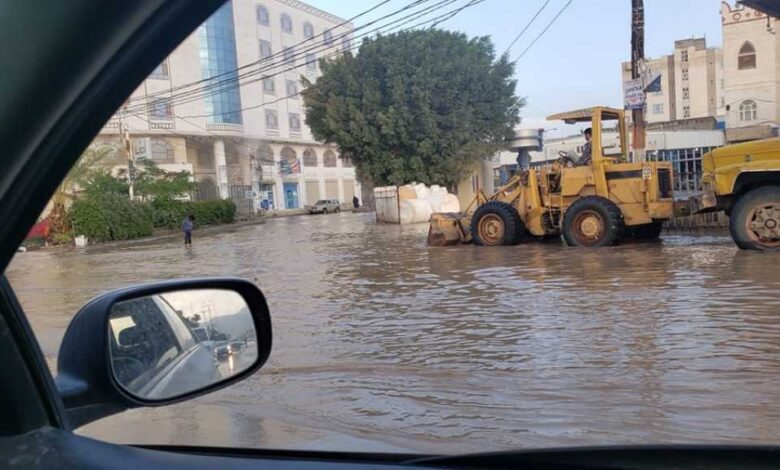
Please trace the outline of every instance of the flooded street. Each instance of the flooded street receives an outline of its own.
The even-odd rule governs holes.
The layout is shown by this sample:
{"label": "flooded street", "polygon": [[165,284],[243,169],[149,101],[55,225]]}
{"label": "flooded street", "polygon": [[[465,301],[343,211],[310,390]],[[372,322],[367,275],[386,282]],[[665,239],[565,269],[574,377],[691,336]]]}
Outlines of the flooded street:
{"label": "flooded street", "polygon": [[86,249],[19,253],[7,273],[50,363],[54,364],[61,337],[72,316],[91,297],[106,290],[152,280],[227,274],[255,280],[268,298],[274,327],[274,346],[269,362],[257,375],[224,390],[174,407],[130,411],[87,426],[81,433],[115,442],[452,453],[529,447],[664,442],[780,443],[780,256],[738,251],[727,236],[664,235],[661,243],[625,245],[609,249],[564,249],[557,243],[488,248],[469,246],[430,249],[425,246],[426,224],[406,227],[375,225],[372,213],[283,218],[214,235],[194,236],[194,249],[185,251],[178,238],[124,246],[97,246]]}

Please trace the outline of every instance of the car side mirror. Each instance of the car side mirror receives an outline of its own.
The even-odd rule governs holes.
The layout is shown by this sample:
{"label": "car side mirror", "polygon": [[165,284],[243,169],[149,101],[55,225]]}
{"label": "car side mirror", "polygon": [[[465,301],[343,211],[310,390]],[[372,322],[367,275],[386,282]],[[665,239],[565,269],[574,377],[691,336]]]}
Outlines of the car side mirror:
{"label": "car side mirror", "polygon": [[60,348],[56,383],[66,409],[71,426],[76,427],[127,409],[142,406],[160,406],[186,400],[218,389],[243,379],[260,368],[270,355],[272,340],[271,322],[267,304],[260,290],[252,283],[238,279],[196,279],[192,280],[161,282],[113,291],[93,299],[80,310],[69,325]]}

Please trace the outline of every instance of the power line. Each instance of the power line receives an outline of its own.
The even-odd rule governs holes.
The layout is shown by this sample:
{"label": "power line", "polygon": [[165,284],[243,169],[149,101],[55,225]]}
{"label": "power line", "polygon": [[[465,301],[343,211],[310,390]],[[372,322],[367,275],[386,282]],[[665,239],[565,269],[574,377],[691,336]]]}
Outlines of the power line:
{"label": "power line", "polygon": [[[210,97],[228,90],[285,74],[287,72],[306,66],[307,62],[302,64],[295,65],[269,75],[265,75],[238,83],[231,84],[217,90],[211,91],[204,89],[207,93],[203,93],[196,95],[185,96],[177,101],[171,100],[171,106],[184,104]],[[426,15],[447,5],[452,3],[457,0],[444,0],[424,10],[419,11],[383,26],[384,27],[405,19],[406,21],[389,29],[396,29],[407,24],[416,19]],[[470,6],[480,3],[485,0],[472,0],[469,4],[450,11],[436,17],[430,18],[399,31],[410,30],[431,22],[437,21],[447,16],[452,17],[452,13],[457,13]],[[359,49],[360,44],[355,44],[345,51],[340,50],[321,58],[326,59],[347,52]],[[237,112],[248,109],[253,109],[257,108],[280,101],[279,99],[272,102],[243,108],[235,111]],[[143,111],[147,105],[130,107],[130,111]],[[191,115],[188,117],[208,117],[221,114],[222,113],[213,113],[211,114]],[[291,94],[287,98],[297,95]],[[435,7],[433,11],[429,9]],[[382,29],[378,28],[375,31]]]}
{"label": "power line", "polygon": [[523,29],[522,29],[505,50],[502,55],[507,54],[520,38],[547,6],[551,0],[546,0],[544,3],[535,14],[527,23]]}
{"label": "power line", "polygon": [[[401,8],[359,27],[345,32],[328,42],[311,46],[307,49],[295,51],[295,46],[288,47],[259,60],[250,63],[225,73],[180,86],[175,89],[166,90],[135,99],[140,100],[147,100],[151,98],[164,96],[172,91],[182,90],[201,83],[208,82],[205,86],[173,95],[170,99],[175,100],[213,89],[216,89],[216,93],[221,93],[230,89],[229,85],[248,77],[258,75],[277,66],[292,62],[309,54],[320,52],[335,47],[334,43],[345,38],[357,31],[367,28],[381,21],[406,11],[431,0],[417,0]],[[416,12],[355,37],[353,39],[364,37],[387,26],[415,15],[420,12]],[[259,64],[263,64],[260,68],[236,75],[236,72]],[[449,3],[456,0],[444,0],[433,6]],[[230,75],[229,77],[215,82],[213,79]],[[281,56],[281,61],[265,63]],[[287,51],[293,50],[293,54],[286,56]],[[312,39],[312,37],[298,44],[302,44]],[[429,10],[434,7],[428,7],[420,11]],[[334,54],[341,53],[337,50]]]}
{"label": "power line", "polygon": [[[279,62],[273,63],[261,69],[246,73],[224,82],[233,82],[222,85],[222,83],[214,83],[201,88],[182,93],[178,96],[174,96],[169,99],[170,105],[177,105],[187,103],[219,94],[242,85],[240,79],[258,75],[266,70],[295,60],[292,56]],[[404,22],[395,27],[404,25],[416,19],[457,0],[443,0],[438,3],[408,15],[376,28],[358,37],[364,37],[396,23]],[[243,82],[243,85],[256,82],[266,78],[271,78],[287,72],[307,65],[306,61],[303,64],[297,65],[270,75],[264,75],[257,79],[247,81]],[[321,58],[327,58],[341,54],[359,48],[359,43],[345,50],[338,50]],[[134,109],[141,109],[149,105],[147,104],[142,104],[133,106]],[[300,55],[305,54],[306,50],[297,54]],[[332,46],[325,46],[324,49],[330,48]],[[419,0],[413,4],[420,4]],[[397,12],[386,16],[387,17],[397,13]]]}
{"label": "power line", "polygon": [[[430,22],[435,22],[441,18],[450,19],[456,14],[471,6],[481,3],[486,0],[471,0],[468,4],[434,18],[429,19],[400,31],[410,30]],[[279,98],[274,100],[256,105],[241,108],[235,112],[256,109],[271,105],[301,95],[300,91]],[[240,84],[239,86],[274,77],[305,65],[295,66],[271,75],[261,77],[257,80],[253,80]],[[196,118],[211,117],[222,113],[213,113],[211,114],[205,114],[180,116],[178,117]],[[357,49],[361,46],[357,45],[351,48],[351,50]],[[453,0],[447,0],[449,4]]]}
{"label": "power line", "polygon": [[[353,21],[367,14],[372,12],[393,0],[383,0],[372,7],[330,28],[323,30],[323,32],[306,39],[290,47],[297,47],[321,36],[324,38],[326,34],[335,30],[345,25],[349,24]],[[221,76],[228,75],[240,70],[250,67],[270,58],[274,57],[273,53],[271,56],[249,63],[230,71],[219,74],[193,82],[187,83],[170,89],[169,91],[176,91],[182,89],[215,79]],[[141,96],[135,99],[143,99]],[[151,94],[147,96],[152,96],[155,94]],[[415,2],[419,4],[419,0]]]}
{"label": "power line", "polygon": [[568,1],[548,24],[520,54],[515,60],[515,62],[524,56],[532,47],[546,32],[552,25],[569,6],[574,0],[568,0]]}

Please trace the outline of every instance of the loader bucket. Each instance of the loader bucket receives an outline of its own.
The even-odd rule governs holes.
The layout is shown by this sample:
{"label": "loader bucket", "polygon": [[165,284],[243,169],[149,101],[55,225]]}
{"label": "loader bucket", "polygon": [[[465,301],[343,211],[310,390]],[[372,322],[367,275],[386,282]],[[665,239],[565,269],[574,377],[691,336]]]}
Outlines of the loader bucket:
{"label": "loader bucket", "polygon": [[448,246],[468,241],[468,237],[461,223],[461,220],[465,215],[459,212],[457,213],[435,213],[431,215],[429,230],[427,241],[428,246]]}

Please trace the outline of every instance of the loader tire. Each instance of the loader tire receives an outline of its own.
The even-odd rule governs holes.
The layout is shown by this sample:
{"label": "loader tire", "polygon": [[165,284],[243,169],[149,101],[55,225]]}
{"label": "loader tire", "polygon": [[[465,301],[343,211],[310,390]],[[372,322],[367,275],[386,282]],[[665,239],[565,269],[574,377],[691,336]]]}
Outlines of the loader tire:
{"label": "loader tire", "polygon": [[489,201],[478,208],[472,217],[471,224],[471,233],[474,243],[481,246],[515,245],[521,240],[525,232],[523,224],[516,210],[509,204],[497,201]]}
{"label": "loader tire", "polygon": [[585,247],[599,247],[615,245],[623,238],[625,231],[624,219],[620,209],[612,202],[607,199],[596,196],[588,196],[577,199],[566,211],[563,219],[562,234],[568,246]]}
{"label": "loader tire", "polygon": [[740,197],[734,205],[729,218],[729,227],[732,238],[741,249],[763,251],[780,251],[780,186],[764,186],[752,190]]}
{"label": "loader tire", "polygon": [[636,240],[655,240],[659,238],[663,228],[663,222],[657,221],[651,222],[653,223],[626,227],[625,232],[625,238],[628,238]]}

